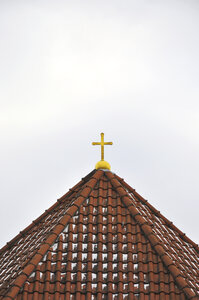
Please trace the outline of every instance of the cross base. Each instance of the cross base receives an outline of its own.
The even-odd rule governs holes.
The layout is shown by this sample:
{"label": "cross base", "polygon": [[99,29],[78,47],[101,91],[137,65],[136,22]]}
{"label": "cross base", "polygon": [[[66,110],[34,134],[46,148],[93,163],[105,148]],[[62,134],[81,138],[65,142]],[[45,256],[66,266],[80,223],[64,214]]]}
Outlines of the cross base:
{"label": "cross base", "polygon": [[110,164],[107,162],[103,160],[102,160],[98,162],[97,162],[95,166],[95,169],[106,169],[110,170],[111,168]]}

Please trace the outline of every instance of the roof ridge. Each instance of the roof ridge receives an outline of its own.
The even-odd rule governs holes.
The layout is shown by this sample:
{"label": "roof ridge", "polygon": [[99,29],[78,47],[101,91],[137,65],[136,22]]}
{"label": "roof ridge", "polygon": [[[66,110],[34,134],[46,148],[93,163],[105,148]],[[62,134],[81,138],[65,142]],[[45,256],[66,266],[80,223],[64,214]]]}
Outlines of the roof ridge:
{"label": "roof ridge", "polygon": [[199,245],[197,244],[193,241],[183,232],[168,219],[163,215],[162,215],[160,211],[159,211],[145,199],[134,189],[129,185],[126,183],[124,179],[115,174],[115,177],[120,181],[118,182],[122,181],[122,182],[125,186],[127,188],[138,197],[140,201],[148,206],[155,214],[163,219],[167,225],[171,227],[171,229],[172,229],[178,232],[179,236],[186,242],[187,242],[191,243],[194,248],[198,253],[199,251]]}
{"label": "roof ridge", "polygon": [[66,197],[71,196],[77,192],[76,189],[82,185],[83,186],[88,179],[94,174],[96,173],[96,170],[93,170],[86,176],[81,179],[78,183],[68,190],[68,192],[66,193],[61,197],[57,199],[57,201],[41,214],[39,217],[32,221],[32,223],[26,227],[26,228],[21,231],[13,238],[8,242],[1,248],[0,249],[0,255],[6,250],[10,249],[10,248],[16,241],[22,237],[31,229],[42,220],[45,216],[59,205]]}
{"label": "roof ridge", "polygon": [[94,174],[89,181],[84,184],[82,190],[77,198],[68,209],[68,210],[58,223],[54,228],[47,238],[41,245],[40,247],[22,271],[20,275],[16,278],[12,285],[11,290],[10,288],[4,298],[5,299],[15,299],[20,290],[27,279],[35,269],[37,265],[41,260],[46,253],[50,248],[58,236],[66,226],[71,217],[76,213],[80,206],[89,195],[95,186],[102,175],[103,171],[99,170],[94,173]]}
{"label": "roof ridge", "polygon": [[110,181],[113,187],[117,192],[120,196],[124,204],[130,212],[133,217],[138,223],[140,226],[146,237],[149,241],[156,252],[160,257],[163,263],[170,272],[179,288],[184,292],[188,299],[197,299],[196,296],[195,292],[191,289],[179,270],[178,268],[168,255],[162,245],[161,241],[158,240],[153,232],[151,228],[147,223],[134,205],[131,199],[120,182],[114,174],[110,172],[107,172],[106,175]]}

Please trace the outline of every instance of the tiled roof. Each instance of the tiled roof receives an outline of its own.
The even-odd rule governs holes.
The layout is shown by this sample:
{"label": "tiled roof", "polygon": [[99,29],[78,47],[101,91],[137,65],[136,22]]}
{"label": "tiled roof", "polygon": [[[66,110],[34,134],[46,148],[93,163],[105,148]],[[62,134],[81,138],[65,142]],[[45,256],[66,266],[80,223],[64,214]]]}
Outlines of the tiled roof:
{"label": "tiled roof", "polygon": [[38,299],[64,299],[138,299],[142,300],[157,299],[180,299],[199,299],[199,278],[198,274],[199,256],[199,247],[187,237],[119,177],[111,172],[102,170],[94,170],[66,194],[62,197],[50,208],[4,247],[0,251],[0,299]]}

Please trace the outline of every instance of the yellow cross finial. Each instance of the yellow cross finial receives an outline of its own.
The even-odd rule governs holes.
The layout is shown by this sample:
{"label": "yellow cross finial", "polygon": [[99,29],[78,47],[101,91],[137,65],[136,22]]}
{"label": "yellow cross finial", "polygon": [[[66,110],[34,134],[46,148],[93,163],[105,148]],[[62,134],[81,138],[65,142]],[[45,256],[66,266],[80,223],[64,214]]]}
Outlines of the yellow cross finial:
{"label": "yellow cross finial", "polygon": [[101,142],[92,142],[92,145],[101,145],[101,161],[98,162],[95,167],[97,169],[109,169],[110,171],[110,164],[108,162],[104,161],[104,145],[111,145],[114,143],[110,142],[104,142],[104,133],[101,133]]}

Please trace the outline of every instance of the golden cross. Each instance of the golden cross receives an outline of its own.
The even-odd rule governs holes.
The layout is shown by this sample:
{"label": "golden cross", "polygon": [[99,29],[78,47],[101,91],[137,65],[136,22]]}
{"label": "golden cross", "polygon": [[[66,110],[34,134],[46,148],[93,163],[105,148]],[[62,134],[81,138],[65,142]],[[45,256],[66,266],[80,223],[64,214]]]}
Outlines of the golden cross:
{"label": "golden cross", "polygon": [[101,133],[101,142],[92,142],[92,145],[101,145],[101,159],[103,162],[104,158],[104,145],[111,145],[114,143],[110,142],[104,142],[104,133]]}

